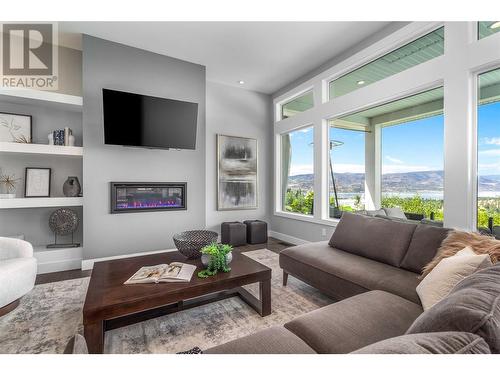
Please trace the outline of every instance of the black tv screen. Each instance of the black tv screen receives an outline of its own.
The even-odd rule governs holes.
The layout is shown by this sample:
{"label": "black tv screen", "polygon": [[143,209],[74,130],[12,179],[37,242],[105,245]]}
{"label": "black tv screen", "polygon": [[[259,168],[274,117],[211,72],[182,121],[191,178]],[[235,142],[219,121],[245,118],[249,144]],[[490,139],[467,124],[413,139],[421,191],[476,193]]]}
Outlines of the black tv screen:
{"label": "black tv screen", "polygon": [[196,140],[198,104],[194,103],[112,90],[103,88],[104,139],[106,144],[152,148],[195,149]]}

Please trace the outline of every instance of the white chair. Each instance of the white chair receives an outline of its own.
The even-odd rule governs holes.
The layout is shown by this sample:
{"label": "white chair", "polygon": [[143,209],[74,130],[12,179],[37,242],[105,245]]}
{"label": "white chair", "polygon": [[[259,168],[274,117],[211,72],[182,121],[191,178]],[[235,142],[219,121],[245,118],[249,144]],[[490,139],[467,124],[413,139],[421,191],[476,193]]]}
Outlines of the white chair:
{"label": "white chair", "polygon": [[33,289],[37,272],[37,262],[33,255],[33,248],[30,243],[19,239],[0,237],[0,316],[4,315],[16,308],[19,304],[20,298],[29,292]]}

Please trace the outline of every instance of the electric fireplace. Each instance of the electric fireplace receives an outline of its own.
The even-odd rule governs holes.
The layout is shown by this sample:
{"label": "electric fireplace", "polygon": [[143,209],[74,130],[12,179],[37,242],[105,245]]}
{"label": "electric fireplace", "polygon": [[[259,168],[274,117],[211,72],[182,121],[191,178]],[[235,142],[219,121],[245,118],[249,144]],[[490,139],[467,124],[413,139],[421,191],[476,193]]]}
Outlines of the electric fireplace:
{"label": "electric fireplace", "polygon": [[172,210],[187,210],[186,199],[186,183],[135,183],[111,182],[111,214],[117,213]]}

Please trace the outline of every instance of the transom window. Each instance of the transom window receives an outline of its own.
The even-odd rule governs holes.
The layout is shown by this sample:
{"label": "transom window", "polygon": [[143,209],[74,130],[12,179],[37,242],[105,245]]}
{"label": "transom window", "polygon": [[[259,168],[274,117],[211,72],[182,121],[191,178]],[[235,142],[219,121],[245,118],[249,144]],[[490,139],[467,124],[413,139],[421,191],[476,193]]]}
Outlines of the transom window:
{"label": "transom window", "polygon": [[313,107],[314,103],[313,98],[313,92],[309,91],[301,95],[286,103],[282,104],[281,109],[281,119],[285,119],[291,117],[292,117],[298,113],[303,112]]}
{"label": "transom window", "polygon": [[481,39],[496,33],[500,32],[500,21],[481,21],[479,22],[478,23],[478,39]]}
{"label": "transom window", "polygon": [[361,67],[343,76],[334,80],[329,83],[329,100],[333,99],[351,92],[420,64],[444,54],[444,26],[438,29],[415,40]]}

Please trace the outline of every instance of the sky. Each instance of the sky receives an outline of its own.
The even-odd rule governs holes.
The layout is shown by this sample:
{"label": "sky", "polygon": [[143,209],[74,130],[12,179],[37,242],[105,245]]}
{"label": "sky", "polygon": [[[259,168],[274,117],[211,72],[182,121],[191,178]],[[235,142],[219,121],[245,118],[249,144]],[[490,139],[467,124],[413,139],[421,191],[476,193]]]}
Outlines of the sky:
{"label": "sky", "polygon": [[[439,115],[390,127],[382,128],[382,173],[398,173],[420,171],[443,170],[443,160],[444,120],[443,115]],[[500,174],[500,102],[479,106],[478,113],[478,169],[479,175],[491,175]],[[343,142],[341,146],[335,147],[331,154],[335,173],[364,173],[364,141],[365,133],[334,128],[330,128],[330,139]],[[306,128],[291,133],[292,155],[290,176],[313,173],[313,128]]]}
{"label": "sky", "polygon": [[500,174],[500,102],[497,102],[480,106],[478,110],[478,175],[496,175]]}

